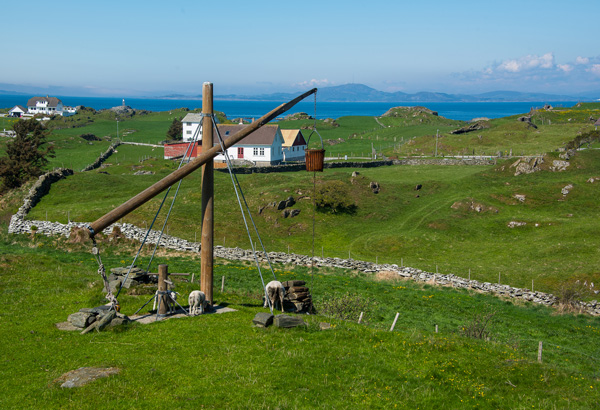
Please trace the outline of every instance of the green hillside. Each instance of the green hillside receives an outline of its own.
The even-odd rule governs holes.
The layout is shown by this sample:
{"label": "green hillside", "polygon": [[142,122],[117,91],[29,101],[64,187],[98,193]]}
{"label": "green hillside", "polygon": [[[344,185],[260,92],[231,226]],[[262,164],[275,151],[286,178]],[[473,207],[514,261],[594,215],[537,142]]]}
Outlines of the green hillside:
{"label": "green hillside", "polygon": [[[365,312],[363,325],[322,315],[303,315],[308,327],[299,329],[253,328],[251,321],[257,312],[264,312],[260,298],[260,282],[255,267],[240,263],[218,262],[215,269],[215,303],[233,308],[235,312],[172,320],[86,334],[58,330],[54,325],[79,309],[104,303],[96,263],[87,246],[70,243],[63,239],[25,236],[11,237],[2,232],[0,293],[12,300],[0,314],[5,361],[0,369],[1,407],[6,409],[34,407],[88,409],[106,406],[124,408],[201,407],[214,408],[439,408],[562,408],[583,409],[596,408],[600,402],[598,334],[600,326],[597,318],[554,315],[552,310],[532,305],[517,306],[490,296],[400,281],[383,276],[356,275],[337,270],[308,272],[305,268],[275,267],[278,279],[306,279],[318,308],[323,312],[326,302],[360,299]],[[118,368],[121,373],[80,388],[61,389],[58,378],[67,371],[89,366]],[[100,246],[107,267],[127,264],[137,245],[127,242],[112,243],[102,240]],[[130,315],[144,304],[154,291],[153,287],[126,291],[120,298],[123,313]],[[170,271],[198,271],[198,259],[161,253],[156,262],[169,264]],[[465,329],[476,324],[477,314],[490,315],[488,341],[465,337]],[[175,278],[175,288],[184,297],[199,285]],[[544,341],[543,362],[537,363],[538,341]],[[389,329],[396,312],[401,312],[393,333]],[[331,330],[319,331],[320,322],[332,323]],[[220,293],[220,276],[226,276],[225,292]],[[143,252],[143,261],[147,260],[149,250]],[[345,313],[344,307],[331,312]]]}

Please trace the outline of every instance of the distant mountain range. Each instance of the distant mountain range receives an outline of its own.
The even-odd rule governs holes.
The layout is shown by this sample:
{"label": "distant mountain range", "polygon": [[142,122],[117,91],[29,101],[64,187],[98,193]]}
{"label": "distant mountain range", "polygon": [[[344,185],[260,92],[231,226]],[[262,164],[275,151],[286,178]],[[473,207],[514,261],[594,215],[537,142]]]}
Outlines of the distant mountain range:
{"label": "distant mountain range", "polygon": [[[430,102],[525,102],[564,101],[590,101],[600,98],[600,91],[574,95],[569,95],[504,91],[497,91],[471,95],[467,94],[453,94],[433,92],[420,92],[412,94],[401,92],[386,92],[377,90],[362,84],[346,84],[338,86],[324,87],[318,89],[318,99],[322,102],[419,102],[425,103]],[[251,95],[214,95],[216,100],[277,101],[286,101],[295,98],[298,93],[272,93],[274,94]],[[181,99],[192,98],[201,98],[201,95],[193,96],[187,96],[179,94],[160,97],[161,98]]]}
{"label": "distant mountain range", "polygon": [[[439,102],[546,102],[563,101],[567,102],[592,101],[600,101],[600,90],[591,90],[586,92],[569,95],[511,91],[496,91],[477,94],[454,94],[435,92],[420,92],[412,94],[401,92],[388,92],[380,91],[362,84],[346,84],[338,86],[319,87],[318,96],[320,102],[405,102],[416,103]],[[98,95],[86,88],[51,86],[46,88],[0,83],[0,95],[31,95],[106,97],[112,95],[108,93]],[[226,95],[215,95],[215,100],[268,101],[287,101],[296,97],[301,91],[296,92],[249,95],[230,94]],[[173,94],[157,96],[145,95],[140,91],[134,98],[185,99],[202,99],[201,95],[195,95]]]}

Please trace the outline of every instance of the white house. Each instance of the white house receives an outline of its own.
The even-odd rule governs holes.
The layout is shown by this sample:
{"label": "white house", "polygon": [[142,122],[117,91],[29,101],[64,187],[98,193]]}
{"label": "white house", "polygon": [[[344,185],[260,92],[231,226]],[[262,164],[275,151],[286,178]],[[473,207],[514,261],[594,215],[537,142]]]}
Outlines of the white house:
{"label": "white house", "polygon": [[73,107],[65,107],[60,99],[53,97],[36,97],[29,98],[27,105],[28,114],[34,115],[38,114],[67,116],[75,114],[77,111],[77,109]]}
{"label": "white house", "polygon": [[16,105],[16,106],[9,110],[8,112],[8,116],[11,117],[21,117],[25,114],[27,113],[27,108],[24,107],[20,105]]}
{"label": "white house", "polygon": [[[280,164],[283,160],[283,137],[280,129],[278,125],[267,124],[250,134],[237,144],[227,149],[227,153],[232,160],[237,161],[249,161],[260,166]],[[235,125],[223,124],[219,124],[218,129],[221,136],[224,141],[245,127],[245,125],[233,124]],[[224,155],[220,154],[215,157],[215,161],[225,162]],[[217,134],[214,132],[214,138],[213,145],[219,145]]]}
{"label": "white house", "polygon": [[283,161],[305,161],[305,150],[307,147],[307,143],[303,136],[301,130],[297,129],[290,129],[286,130],[281,130],[282,135],[284,140],[283,149]]}
{"label": "white house", "polygon": [[[188,142],[193,140],[196,133],[197,132],[203,118],[201,114],[189,113],[182,119],[183,141]],[[197,136],[197,141],[201,140],[201,134]]]}
{"label": "white house", "polygon": [[[260,166],[280,164],[283,160],[283,147],[284,139],[278,125],[267,124],[249,135],[239,143],[229,148],[227,153],[234,162],[248,161]],[[202,114],[195,114],[189,113],[182,120],[183,142],[188,142],[194,140],[194,135],[198,132],[196,139],[199,145],[193,152],[192,156],[197,156],[201,151],[202,134],[198,129],[202,120]],[[237,132],[245,127],[245,125],[239,124],[217,124],[221,137],[225,140]],[[178,143],[169,147],[170,157],[176,157],[183,148]],[[225,162],[225,158],[223,154],[219,154],[213,159],[217,162]],[[217,133],[213,131],[213,145],[219,145]]]}

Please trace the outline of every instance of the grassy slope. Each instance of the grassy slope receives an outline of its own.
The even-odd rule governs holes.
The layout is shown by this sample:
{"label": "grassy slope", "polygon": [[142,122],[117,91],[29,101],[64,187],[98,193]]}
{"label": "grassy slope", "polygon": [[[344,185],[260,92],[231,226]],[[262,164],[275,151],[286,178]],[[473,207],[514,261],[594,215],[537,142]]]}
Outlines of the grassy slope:
{"label": "grassy slope", "polygon": [[[507,156],[511,151],[515,155],[537,155],[554,150],[571,140],[580,133],[594,129],[589,117],[596,119],[600,116],[600,110],[597,104],[582,104],[578,107],[559,109],[548,111],[540,110],[535,112],[531,115],[532,121],[538,128],[533,128],[522,122],[517,121],[518,115],[493,120],[489,121],[490,128],[457,135],[448,134],[453,129],[440,129],[441,135],[438,140],[438,154],[454,155],[458,154],[495,155],[500,152]],[[415,138],[395,151],[389,149],[385,152],[390,155],[432,155],[435,150],[435,131],[425,136]]]}
{"label": "grassy slope", "polygon": [[[244,408],[346,408],[350,407],[397,408],[596,408],[600,402],[598,363],[600,355],[596,341],[600,328],[598,319],[554,315],[546,308],[526,306],[519,307],[488,296],[397,281],[376,280],[372,277],[333,270],[311,274],[305,269],[276,267],[279,279],[307,279],[318,307],[322,301],[347,292],[359,292],[369,302],[365,317],[368,323],[364,326],[319,316],[303,316],[309,325],[305,330],[252,329],[251,320],[261,308],[258,274],[254,268],[240,263],[217,264],[214,278],[226,275],[226,292],[221,294],[215,286],[215,300],[238,312],[177,320],[85,335],[57,330],[53,325],[80,308],[103,304],[97,265],[87,248],[47,238],[10,237],[0,234],[1,293],[12,300],[0,313],[0,342],[5,347],[3,365],[0,369],[1,408],[30,408],[42,404],[46,408],[96,408],[100,406],[127,408],[164,408],[167,402],[173,407]],[[67,371],[84,366],[117,366],[122,373],[77,389],[62,389],[52,381]],[[459,330],[481,311],[496,311],[491,343],[462,337]],[[108,267],[124,265],[130,259],[136,244],[120,243],[117,248],[101,240],[103,258]],[[171,271],[195,271],[198,260],[161,252],[156,263],[168,263]],[[140,295],[121,295],[120,300],[125,314],[131,314],[147,300],[154,289],[147,289]],[[197,286],[178,280],[175,288],[184,296]],[[536,363],[537,340],[544,340],[544,364]],[[394,332],[387,331],[396,311],[402,312]],[[335,326],[329,331],[318,331],[318,322],[329,321]],[[439,324],[440,334],[433,333],[434,325]]]}
{"label": "grassy slope", "polygon": [[[496,282],[500,273],[502,283],[529,288],[533,278],[536,289],[557,292],[565,281],[577,279],[599,282],[600,240],[596,234],[598,214],[595,204],[597,185],[585,182],[591,177],[600,176],[600,152],[594,150],[578,153],[568,171],[557,173],[547,171],[515,177],[509,162],[494,167],[398,166],[359,170],[362,174],[351,183],[352,169],[329,170],[319,175],[317,183],[335,178],[346,183],[358,207],[354,214],[316,212],[315,253],[347,258],[349,250],[352,258],[408,265],[431,271],[450,272],[466,277],[469,269],[474,279]],[[312,243],[312,174],[304,172],[240,175],[239,179],[268,250],[293,252],[310,254]],[[103,169],[111,175],[94,172],[79,174],[54,184],[52,190],[30,214],[30,218],[54,220],[66,222],[68,212],[73,221],[93,221],[172,171],[174,164],[159,160],[151,160],[140,164],[124,163]],[[250,248],[228,174],[217,172],[216,176],[215,239],[217,244]],[[169,223],[169,233],[191,240],[199,236],[200,175],[191,175],[185,179]],[[258,208],[285,199],[290,195],[299,200],[295,208],[302,210],[297,218],[283,218],[279,211],[267,207],[259,217]],[[161,199],[156,198],[124,219],[145,227],[152,219]],[[370,181],[377,181],[383,189],[375,196],[368,187]],[[132,176],[137,169],[153,170],[156,175]],[[479,213],[469,209],[470,202],[483,205],[486,211]],[[566,198],[560,190],[569,183],[576,186]],[[527,222],[526,226],[510,229],[507,224],[512,221]],[[524,204],[513,198],[515,194],[526,195]],[[420,192],[413,191],[417,184],[424,185]]]}

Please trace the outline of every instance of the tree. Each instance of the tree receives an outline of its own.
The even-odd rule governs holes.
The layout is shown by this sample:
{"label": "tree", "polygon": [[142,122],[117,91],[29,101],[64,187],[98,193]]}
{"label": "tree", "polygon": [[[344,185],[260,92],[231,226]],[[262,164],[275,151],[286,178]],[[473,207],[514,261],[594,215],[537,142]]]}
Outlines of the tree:
{"label": "tree", "polygon": [[0,158],[0,176],[2,179],[2,190],[16,188],[22,185],[29,177],[42,175],[43,168],[48,162],[48,157],[54,157],[54,147],[47,145],[44,149],[42,146],[46,144],[47,130],[39,121],[32,119],[17,122],[12,126],[16,134],[15,139],[7,143],[6,148],[6,152],[7,156]]}
{"label": "tree", "polygon": [[182,135],[183,130],[182,125],[181,118],[174,118],[172,124],[171,124],[169,129],[167,132],[167,139],[172,140],[182,140],[183,136]]}

